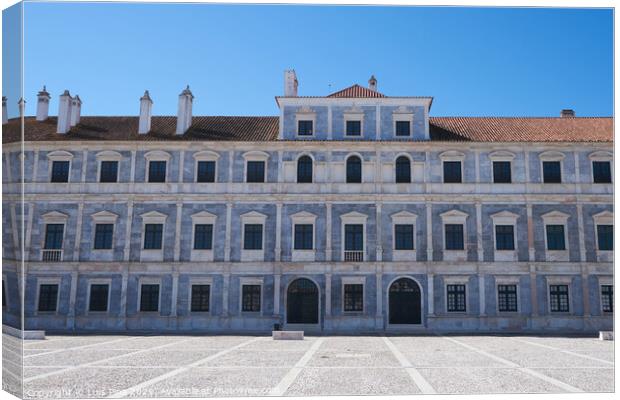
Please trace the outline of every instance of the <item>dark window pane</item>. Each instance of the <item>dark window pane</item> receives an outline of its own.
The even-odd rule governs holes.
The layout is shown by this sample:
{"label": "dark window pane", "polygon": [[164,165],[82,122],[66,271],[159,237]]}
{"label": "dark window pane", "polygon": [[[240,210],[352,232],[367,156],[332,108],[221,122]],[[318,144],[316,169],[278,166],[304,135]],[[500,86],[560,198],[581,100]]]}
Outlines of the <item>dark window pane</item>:
{"label": "dark window pane", "polygon": [[363,284],[344,284],[344,312],[363,312]]}
{"label": "dark window pane", "polygon": [[565,250],[565,244],[564,225],[546,225],[547,247],[548,250]]}
{"label": "dark window pane", "polygon": [[151,312],[159,310],[159,284],[143,284],[141,287],[141,292],[140,311],[145,312]]}
{"label": "dark window pane", "polygon": [[294,230],[295,228],[294,249],[297,250],[309,250],[313,249],[313,224],[296,224]]}
{"label": "dark window pane", "polygon": [[62,249],[64,228],[64,224],[46,224],[46,231],[44,249],[50,249],[48,250],[57,249]]}
{"label": "dark window pane", "polygon": [[601,288],[601,293],[602,311],[605,312],[613,312],[613,285],[602,285]]}
{"label": "dark window pane", "polygon": [[113,231],[113,224],[96,224],[95,231],[94,249],[112,249]]}
{"label": "dark window pane", "polygon": [[399,156],[396,161],[396,183],[411,183],[411,169],[410,160],[404,156]]}
{"label": "dark window pane", "polygon": [[514,241],[514,227],[511,225],[495,225],[496,235],[496,250],[515,250]]}
{"label": "dark window pane", "polygon": [[444,183],[462,183],[461,161],[443,161],[444,179]]}
{"label": "dark window pane", "polygon": [[166,181],[166,161],[149,161],[149,173],[148,178],[149,176],[148,182],[153,183],[162,183]]}
{"label": "dark window pane", "polygon": [[494,183],[511,183],[511,161],[493,161],[493,171]]}
{"label": "dark window pane", "polygon": [[361,121],[346,121],[346,136],[360,136],[361,134]]}
{"label": "dark window pane", "polygon": [[410,121],[396,121],[396,136],[410,136]]}
{"label": "dark window pane", "polygon": [[396,224],[395,227],[395,250],[414,250],[414,232],[412,224]]}
{"label": "dark window pane", "polygon": [[561,163],[558,161],[543,161],[543,183],[561,183],[562,179],[561,178]]}
{"label": "dark window pane", "polygon": [[551,312],[569,312],[569,304],[568,289],[568,285],[549,285],[550,299],[550,308]]}
{"label": "dark window pane", "polygon": [[265,161],[247,161],[247,182],[254,183],[261,183],[265,181]]}
{"label": "dark window pane", "polygon": [[4,278],[2,281],[2,307],[6,307],[7,305],[7,293]]}
{"label": "dark window pane", "polygon": [[345,251],[363,251],[363,224],[346,224],[345,227]]}
{"label": "dark window pane", "polygon": [[599,250],[608,251],[613,250],[613,225],[597,225],[598,247]]}
{"label": "dark window pane", "polygon": [[261,285],[242,285],[242,311],[247,312],[260,312],[261,308]]}
{"label": "dark window pane", "polygon": [[105,183],[112,183],[117,182],[118,176],[118,161],[101,161],[100,170],[100,182]]}
{"label": "dark window pane", "polygon": [[451,284],[447,286],[447,312],[466,312],[466,289],[464,284]]}
{"label": "dark window pane", "polygon": [[57,310],[58,292],[58,284],[41,284],[39,287],[39,296],[38,311],[45,312],[54,312]]}
{"label": "dark window pane", "polygon": [[463,224],[445,224],[445,244],[446,250],[464,250]]}
{"label": "dark window pane", "polygon": [[594,183],[611,183],[611,163],[607,161],[593,161],[593,179]]}
{"label": "dark window pane", "polygon": [[163,224],[145,224],[144,249],[162,249],[162,240]]}
{"label": "dark window pane", "polygon": [[299,120],[298,123],[298,135],[303,136],[312,136],[313,134],[313,121],[311,120]]}
{"label": "dark window pane", "polygon": [[303,156],[298,159],[297,166],[297,183],[311,183],[313,178],[313,163],[312,159],[308,156]]}
{"label": "dark window pane", "polygon": [[498,310],[501,312],[518,312],[517,299],[517,289],[516,285],[498,285]]}
{"label": "dark window pane", "polygon": [[263,224],[244,224],[244,250],[262,250],[263,230]]}
{"label": "dark window pane", "polygon": [[69,171],[70,161],[53,161],[52,164],[51,183],[59,183],[68,182],[69,178]]}
{"label": "dark window pane", "polygon": [[199,250],[207,250],[212,249],[212,242],[213,224],[196,224],[194,232],[194,249]]}
{"label": "dark window pane", "polygon": [[109,284],[91,284],[90,288],[89,311],[102,312],[108,311]]}
{"label": "dark window pane", "polygon": [[361,183],[362,179],[362,164],[360,158],[356,156],[352,156],[347,159],[346,165],[347,183]]}
{"label": "dark window pane", "polygon": [[206,284],[196,284],[192,285],[191,294],[191,312],[209,312],[210,290],[210,285]]}
{"label": "dark window pane", "polygon": [[204,183],[208,183],[215,182],[215,168],[216,166],[215,161],[199,161],[197,165],[197,182]]}

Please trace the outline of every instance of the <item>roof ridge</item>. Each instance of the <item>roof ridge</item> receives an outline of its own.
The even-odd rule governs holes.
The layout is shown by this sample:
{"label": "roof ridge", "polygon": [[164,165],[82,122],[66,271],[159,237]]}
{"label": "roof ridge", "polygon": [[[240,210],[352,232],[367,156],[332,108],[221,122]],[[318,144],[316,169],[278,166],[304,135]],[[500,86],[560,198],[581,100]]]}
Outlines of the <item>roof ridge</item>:
{"label": "roof ridge", "polygon": [[560,119],[564,120],[577,119],[594,119],[611,118],[615,118],[612,116],[578,116],[572,117],[550,116],[429,116],[430,119],[437,118],[464,119]]}

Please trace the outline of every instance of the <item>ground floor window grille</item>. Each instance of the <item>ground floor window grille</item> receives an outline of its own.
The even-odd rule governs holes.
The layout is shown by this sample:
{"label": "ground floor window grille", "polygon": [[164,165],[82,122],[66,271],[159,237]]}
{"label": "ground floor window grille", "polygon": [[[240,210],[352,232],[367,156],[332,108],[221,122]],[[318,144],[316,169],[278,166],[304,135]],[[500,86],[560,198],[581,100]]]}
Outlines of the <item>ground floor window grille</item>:
{"label": "ground floor window grille", "polygon": [[363,311],[363,284],[344,284],[344,312],[359,312]]}
{"label": "ground floor window grille", "polygon": [[242,312],[260,312],[261,306],[261,285],[243,285],[242,290]]}
{"label": "ground floor window grille", "polygon": [[109,284],[91,284],[90,288],[89,311],[98,312],[104,312],[108,310]]}
{"label": "ground floor window grille", "polygon": [[513,284],[511,285],[498,285],[498,310],[501,312],[517,312],[517,286]]}
{"label": "ground floor window grille", "polygon": [[38,311],[43,312],[54,312],[57,310],[58,288],[58,284],[42,284],[39,288],[39,294]]}
{"label": "ground floor window grille", "polygon": [[603,312],[607,312],[612,313],[613,311],[613,285],[602,285],[601,288],[601,294],[602,308]]}
{"label": "ground floor window grille", "polygon": [[210,295],[210,285],[206,284],[198,284],[192,285],[191,296],[191,312],[208,312],[210,304],[209,305]]}
{"label": "ground floor window grille", "polygon": [[448,284],[447,287],[447,312],[466,312],[466,288],[464,284]]}
{"label": "ground floor window grille", "polygon": [[154,312],[158,311],[159,307],[159,284],[143,284],[141,287],[141,291],[140,312]]}
{"label": "ground floor window grille", "polygon": [[549,289],[550,297],[550,308],[551,312],[569,312],[569,300],[568,285],[550,285]]}

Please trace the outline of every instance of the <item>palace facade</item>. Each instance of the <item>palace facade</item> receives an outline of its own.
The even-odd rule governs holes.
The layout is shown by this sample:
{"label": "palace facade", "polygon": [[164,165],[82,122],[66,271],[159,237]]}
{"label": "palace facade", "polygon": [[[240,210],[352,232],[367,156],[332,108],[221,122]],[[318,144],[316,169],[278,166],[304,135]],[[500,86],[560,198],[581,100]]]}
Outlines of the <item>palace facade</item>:
{"label": "palace facade", "polygon": [[193,95],[188,86],[179,96],[178,116],[152,116],[152,99],[147,91],[140,100],[140,116],[109,117],[81,116],[82,100],[66,91],[58,98],[58,116],[48,116],[51,96],[44,88],[38,95],[36,116],[8,119],[3,106],[3,323],[18,325],[23,312],[25,328],[52,331],[166,331],[268,332],[278,323],[284,329],[330,332],[537,331],[589,331],[613,329],[613,118],[579,118],[570,110],[563,110],[560,117],[430,117],[432,98],[382,95],[373,76],[366,87],[357,84],[326,96],[298,96],[295,71],[285,71],[285,95],[276,97],[279,115],[260,117],[192,116]]}

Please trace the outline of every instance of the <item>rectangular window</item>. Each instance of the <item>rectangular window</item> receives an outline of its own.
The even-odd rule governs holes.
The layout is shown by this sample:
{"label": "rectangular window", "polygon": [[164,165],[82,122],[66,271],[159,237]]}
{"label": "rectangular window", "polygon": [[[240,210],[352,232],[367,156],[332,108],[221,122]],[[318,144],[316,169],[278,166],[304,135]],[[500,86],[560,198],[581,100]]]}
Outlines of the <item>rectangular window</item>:
{"label": "rectangular window", "polygon": [[211,250],[212,248],[213,224],[196,224],[194,228],[194,250]]}
{"label": "rectangular window", "polygon": [[148,182],[153,183],[164,183],[166,180],[166,161],[149,161],[149,167]]}
{"label": "rectangular window", "polygon": [[448,284],[447,287],[447,312],[466,312],[466,288],[465,284]]}
{"label": "rectangular window", "polygon": [[313,224],[295,224],[294,250],[313,250]]}
{"label": "rectangular window", "polygon": [[494,183],[511,183],[511,161],[493,161],[493,173]]}
{"label": "rectangular window", "polygon": [[100,170],[100,182],[105,183],[113,183],[117,182],[118,178],[118,161],[101,161]]}
{"label": "rectangular window", "polygon": [[547,250],[566,250],[565,243],[564,225],[546,225]]}
{"label": "rectangular window", "polygon": [[261,285],[242,285],[242,312],[260,312],[261,308]]}
{"label": "rectangular window", "polygon": [[41,284],[39,287],[39,294],[38,311],[43,312],[54,312],[57,310],[58,292],[58,284]]}
{"label": "rectangular window", "polygon": [[7,306],[7,295],[5,283],[4,279],[2,279],[2,306],[3,308]]}
{"label": "rectangular window", "polygon": [[311,120],[299,120],[298,123],[298,135],[301,136],[312,136],[313,134],[313,121]]}
{"label": "rectangular window", "polygon": [[561,178],[561,161],[543,161],[543,183],[561,183],[562,179]]}
{"label": "rectangular window", "polygon": [[611,183],[611,163],[608,161],[593,161],[592,165],[593,171],[593,183]]}
{"label": "rectangular window", "polygon": [[550,312],[569,312],[569,302],[568,285],[549,285],[550,305]]}
{"label": "rectangular window", "polygon": [[263,224],[244,224],[244,250],[262,250],[263,232]]}
{"label": "rectangular window", "polygon": [[497,285],[498,291],[498,310],[501,312],[518,312],[517,299],[517,286],[513,284],[505,285]]}
{"label": "rectangular window", "polygon": [[265,180],[265,161],[247,161],[247,182],[252,183],[263,183]]}
{"label": "rectangular window", "polygon": [[98,250],[101,249],[112,249],[113,237],[113,224],[96,224],[95,229],[94,249]]}
{"label": "rectangular window", "polygon": [[346,121],[346,136],[361,136],[361,121],[357,120],[353,120],[349,121]]}
{"label": "rectangular window", "polygon": [[109,284],[91,284],[90,287],[89,311],[94,312],[104,312],[108,311]]}
{"label": "rectangular window", "polygon": [[191,312],[209,312],[210,290],[210,284],[195,284],[191,286]]}
{"label": "rectangular window", "polygon": [[344,312],[363,312],[363,284],[344,284]]}
{"label": "rectangular window", "polygon": [[445,246],[446,250],[464,250],[463,224],[446,224],[444,230],[445,228]]}
{"label": "rectangular window", "polygon": [[163,224],[145,224],[144,245],[144,250],[162,249],[162,242]]}
{"label": "rectangular window", "polygon": [[444,161],[443,163],[444,179],[444,183],[462,183],[462,179],[461,162],[459,161]]}
{"label": "rectangular window", "polygon": [[394,228],[395,240],[395,250],[414,250],[414,226],[411,224],[396,224]]}
{"label": "rectangular window", "polygon": [[602,251],[609,251],[613,250],[613,225],[597,225],[598,249]]}
{"label": "rectangular window", "polygon": [[52,161],[51,183],[64,183],[68,182],[69,178],[69,173],[70,161]]}
{"label": "rectangular window", "polygon": [[613,285],[601,285],[601,295],[602,311],[612,313],[613,311]]}
{"label": "rectangular window", "polygon": [[215,161],[199,161],[197,164],[197,182],[202,183],[211,183],[215,182]]}
{"label": "rectangular window", "polygon": [[396,136],[410,136],[410,121],[396,121]]}
{"label": "rectangular window", "polygon": [[514,235],[514,225],[495,225],[496,241],[496,250],[515,250]]}
{"label": "rectangular window", "polygon": [[159,310],[159,292],[160,288],[159,284],[141,284],[140,303],[140,312],[155,312]]}
{"label": "rectangular window", "polygon": [[44,249],[51,250],[58,250],[62,249],[64,228],[64,224],[47,224],[45,238]]}
{"label": "rectangular window", "polygon": [[345,251],[363,251],[363,224],[346,224],[345,227]]}

